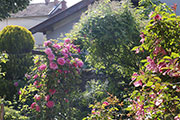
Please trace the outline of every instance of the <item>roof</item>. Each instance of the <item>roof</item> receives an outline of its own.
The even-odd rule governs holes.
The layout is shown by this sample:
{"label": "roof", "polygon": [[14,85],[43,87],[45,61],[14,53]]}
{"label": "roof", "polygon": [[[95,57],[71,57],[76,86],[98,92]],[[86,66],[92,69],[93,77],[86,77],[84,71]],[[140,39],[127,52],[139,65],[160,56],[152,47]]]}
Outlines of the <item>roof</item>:
{"label": "roof", "polygon": [[49,12],[55,7],[54,2],[51,2],[47,5],[44,4],[46,3],[41,3],[31,4],[25,9],[22,11],[17,12],[19,13],[13,14],[10,16],[13,18],[24,17],[39,16],[48,16]]}
{"label": "roof", "polygon": [[44,32],[48,29],[47,28],[51,26],[59,21],[60,21],[69,16],[73,14],[86,7],[95,1],[96,0],[83,0],[78,3],[63,11],[58,13],[58,14],[55,15],[51,17],[39,24],[29,29],[32,33],[33,34],[37,32]]}

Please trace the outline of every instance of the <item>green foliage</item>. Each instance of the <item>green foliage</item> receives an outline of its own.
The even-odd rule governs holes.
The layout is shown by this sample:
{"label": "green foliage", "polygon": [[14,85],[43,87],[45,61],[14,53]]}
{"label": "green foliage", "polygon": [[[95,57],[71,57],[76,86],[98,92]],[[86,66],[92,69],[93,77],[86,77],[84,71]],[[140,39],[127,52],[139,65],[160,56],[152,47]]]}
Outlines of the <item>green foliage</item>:
{"label": "green foliage", "polygon": [[30,31],[23,27],[12,25],[11,26],[7,26],[1,31],[0,36],[0,51],[5,51],[9,54],[15,54],[26,53],[31,52],[32,48],[33,50],[34,44],[35,42],[33,37]]}
{"label": "green foliage", "polygon": [[108,96],[105,100],[102,100],[102,102],[96,102],[94,105],[92,104],[88,107],[92,108],[91,113],[92,114],[90,114],[85,118],[82,120],[116,120],[114,119],[123,120],[125,115],[126,114],[122,114],[122,110],[123,102],[121,102],[116,98],[118,97],[109,94],[109,98]]}
{"label": "green foliage", "polygon": [[74,116],[76,112],[76,109],[72,103],[74,99],[74,95],[77,94],[80,82],[78,78],[80,73],[81,67],[83,66],[83,62],[79,59],[73,57],[78,55],[78,49],[75,45],[71,44],[69,39],[65,39],[65,43],[52,43],[52,41],[47,41],[45,42],[45,46],[47,47],[44,52],[46,53],[45,55],[41,57],[37,57],[35,60],[35,65],[31,68],[32,71],[28,73],[28,84],[23,88],[20,89],[21,93],[19,97],[19,101],[26,106],[21,106],[23,111],[29,114],[33,114],[34,115],[29,117],[32,119],[44,120],[55,119],[74,119]]}
{"label": "green foliage", "polygon": [[28,72],[29,68],[33,63],[31,52],[34,46],[34,39],[30,31],[29,32],[26,28],[18,26],[6,26],[0,33],[0,49],[1,53],[3,51],[7,53],[8,55],[9,60],[5,63],[1,63],[2,68],[2,72],[6,72],[6,76],[1,79],[0,80],[2,84],[1,83],[2,86],[0,87],[2,91],[0,93],[1,96],[5,96],[4,95],[8,98],[6,99],[12,100],[14,94],[17,92],[15,86],[14,87],[14,82],[22,82],[23,80],[23,78],[26,72]]}
{"label": "green foliage", "polygon": [[81,51],[83,53],[82,57],[84,57],[88,63],[89,67],[98,71],[98,73],[102,73],[109,76],[109,83],[110,87],[109,88],[110,92],[114,94],[119,97],[120,95],[116,91],[123,90],[128,83],[129,83],[131,74],[138,69],[140,56],[134,54],[131,49],[139,44],[140,24],[138,20],[138,14],[134,14],[134,10],[131,8],[131,4],[123,1],[122,4],[119,2],[111,2],[109,0],[97,2],[93,5],[89,7],[89,8],[81,17],[80,21],[74,27],[70,34],[66,35],[73,39],[75,44],[80,45]]}
{"label": "green foliage", "polygon": [[7,107],[5,107],[5,111],[4,120],[28,120],[29,118],[25,116],[23,116],[19,113],[21,112]]}
{"label": "green foliage", "polygon": [[0,11],[0,20],[4,19],[11,16],[10,15],[10,14],[15,13],[16,13],[21,10],[25,9],[29,4],[31,0],[0,0],[0,6],[1,4]]}
{"label": "green foliage", "polygon": [[169,8],[165,9],[160,5],[155,8],[155,10],[150,17],[148,24],[142,32],[142,43],[137,49],[145,50],[149,52],[149,55],[146,60],[143,60],[144,64],[141,68],[139,74],[135,73],[132,77],[135,86],[140,88],[135,90],[132,94],[132,105],[129,107],[133,110],[134,114],[133,113],[134,118],[139,119],[168,119],[166,120],[173,119],[180,119],[180,113],[179,115],[180,107],[180,45],[180,17],[173,13],[169,13]]}

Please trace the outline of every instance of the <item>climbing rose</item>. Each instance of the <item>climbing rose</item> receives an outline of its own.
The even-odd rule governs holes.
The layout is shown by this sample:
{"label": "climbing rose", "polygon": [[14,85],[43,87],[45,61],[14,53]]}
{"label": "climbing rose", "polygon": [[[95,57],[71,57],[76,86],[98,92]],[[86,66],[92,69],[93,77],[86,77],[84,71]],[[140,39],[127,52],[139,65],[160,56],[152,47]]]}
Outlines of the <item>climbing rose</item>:
{"label": "climbing rose", "polygon": [[158,14],[154,17],[152,18],[155,20],[161,20],[161,16]]}
{"label": "climbing rose", "polygon": [[55,55],[52,53],[48,55],[48,59],[51,61],[55,59]]}
{"label": "climbing rose", "polygon": [[54,106],[54,102],[52,101],[48,101],[46,104],[48,108],[52,108]]}
{"label": "climbing rose", "polygon": [[44,65],[43,63],[38,69],[38,70],[42,70],[41,71],[45,69],[46,67],[45,63]]}
{"label": "climbing rose", "polygon": [[61,49],[61,46],[57,44],[55,44],[52,46],[58,50]]}
{"label": "climbing rose", "polygon": [[176,116],[175,116],[174,120],[180,120],[180,117]]}
{"label": "climbing rose", "polygon": [[52,62],[50,62],[50,68],[54,70],[55,70],[59,67],[58,66],[56,63]]}
{"label": "climbing rose", "polygon": [[48,46],[52,44],[52,42],[50,41],[45,41],[44,44],[46,46]]}
{"label": "climbing rose", "polygon": [[39,112],[40,112],[40,106],[38,105],[36,105],[36,111]]}
{"label": "climbing rose", "polygon": [[34,79],[36,79],[38,77],[37,73],[33,78]]}
{"label": "climbing rose", "polygon": [[49,89],[49,93],[52,95],[55,94],[56,90],[54,89]]}
{"label": "climbing rose", "polygon": [[34,96],[36,100],[40,100],[41,98],[41,96],[37,94]]}
{"label": "climbing rose", "polygon": [[49,101],[50,97],[50,95],[46,95],[45,97],[45,101]]}
{"label": "climbing rose", "polygon": [[70,38],[66,38],[68,39],[65,39],[65,43],[69,43],[71,41]]}
{"label": "climbing rose", "polygon": [[30,107],[32,110],[36,104],[36,102],[33,102]]}
{"label": "climbing rose", "polygon": [[15,82],[14,85],[16,88],[18,86],[18,82]]}
{"label": "climbing rose", "polygon": [[59,65],[64,65],[66,61],[65,62],[64,58],[58,58],[57,61]]}
{"label": "climbing rose", "polygon": [[77,63],[79,67],[83,67],[84,63],[81,61],[80,61]]}
{"label": "climbing rose", "polygon": [[142,81],[140,80],[135,82],[134,81],[134,86],[137,87],[142,86]]}
{"label": "climbing rose", "polygon": [[107,106],[108,105],[110,104],[106,101],[104,101],[103,104]]}
{"label": "climbing rose", "polygon": [[52,54],[52,52],[51,48],[47,48],[45,51],[45,52],[47,55]]}

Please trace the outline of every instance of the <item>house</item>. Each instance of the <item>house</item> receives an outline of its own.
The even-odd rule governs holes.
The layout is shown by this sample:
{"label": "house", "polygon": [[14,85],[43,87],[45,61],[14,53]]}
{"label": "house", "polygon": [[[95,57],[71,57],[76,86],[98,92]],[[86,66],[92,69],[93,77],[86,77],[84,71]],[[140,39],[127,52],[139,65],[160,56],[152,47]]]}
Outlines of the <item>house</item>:
{"label": "house", "polygon": [[81,14],[87,10],[88,6],[94,2],[94,0],[83,0],[78,3],[63,11],[61,11],[55,14],[48,19],[33,27],[29,29],[33,34],[37,33],[41,33],[45,34],[47,39],[54,39],[59,38],[61,34],[64,34],[69,32],[72,28],[75,23],[79,21]]}
{"label": "house", "polygon": [[[63,9],[60,9],[59,8],[60,5],[62,7],[57,0],[54,0],[54,2],[49,2],[49,0],[45,0],[46,2],[47,3],[42,3],[30,4],[27,8],[22,11],[17,12],[19,13],[13,14],[12,13],[11,17],[2,21],[0,21],[0,30],[1,30],[8,25],[17,25],[25,27],[28,29],[32,28],[31,27],[36,25],[40,23],[49,18],[49,15],[53,16],[54,12],[53,10],[58,8],[59,11]],[[45,36],[41,33],[40,33],[33,34],[33,35],[36,41],[36,45],[37,47],[42,46],[42,45],[44,41]],[[66,6],[63,6],[64,8],[65,10]]]}
{"label": "house", "polygon": [[[73,6],[67,9],[56,14],[48,19],[33,27],[29,29],[33,34],[38,33],[42,33],[47,36],[45,37],[48,39],[55,39],[59,38],[61,34],[65,35],[63,34],[70,32],[70,31],[73,27],[74,24],[79,21],[80,17],[82,14],[82,13],[86,11],[88,7],[88,5],[92,4],[95,0],[83,0]],[[176,4],[180,5],[180,0],[170,0],[175,2],[169,2],[169,0],[161,0],[163,2],[167,2],[168,5],[173,5],[173,3],[178,3]],[[133,3],[136,4],[137,4],[138,0],[133,0]],[[179,14],[179,8],[177,13]]]}

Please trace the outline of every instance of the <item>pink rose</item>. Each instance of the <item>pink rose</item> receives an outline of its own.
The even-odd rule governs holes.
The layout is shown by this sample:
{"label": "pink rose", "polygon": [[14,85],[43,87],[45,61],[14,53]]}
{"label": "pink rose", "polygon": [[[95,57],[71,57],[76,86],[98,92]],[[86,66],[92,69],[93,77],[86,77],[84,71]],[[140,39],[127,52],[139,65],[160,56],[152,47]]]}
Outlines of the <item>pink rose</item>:
{"label": "pink rose", "polygon": [[15,82],[14,85],[16,88],[18,86],[18,82]]}
{"label": "pink rose", "polygon": [[55,59],[55,55],[53,53],[48,55],[48,59],[51,61]]}
{"label": "pink rose", "polygon": [[41,96],[37,94],[34,96],[36,100],[40,100],[41,98]]}
{"label": "pink rose", "polygon": [[59,69],[58,71],[61,75],[63,72],[63,71]]}
{"label": "pink rose", "polygon": [[58,50],[61,49],[61,46],[57,44],[55,44],[52,46]]}
{"label": "pink rose", "polygon": [[49,93],[52,95],[55,94],[56,90],[54,89],[49,89]]}
{"label": "pink rose", "polygon": [[106,106],[110,104],[106,101],[105,101],[102,103]]}
{"label": "pink rose", "polygon": [[43,70],[47,67],[45,66],[47,65],[43,64],[39,67],[37,68],[42,71]]}
{"label": "pink rose", "polygon": [[78,53],[82,52],[81,51],[80,48],[77,48]]}
{"label": "pink rose", "polygon": [[65,39],[65,43],[69,43],[71,40],[72,39],[69,38]]}
{"label": "pink rose", "polygon": [[65,60],[64,58],[59,58],[58,57],[57,62],[59,65],[64,65],[66,61]]}
{"label": "pink rose", "polygon": [[52,54],[52,52],[51,48],[47,48],[45,51],[45,52],[47,55]]}
{"label": "pink rose", "polygon": [[138,81],[137,81],[133,83],[135,87],[143,86],[142,85],[142,81],[140,80]]}
{"label": "pink rose", "polygon": [[52,44],[52,42],[50,41],[45,41],[44,44],[46,46],[48,46]]}
{"label": "pink rose", "polygon": [[83,67],[84,63],[82,61],[78,61],[77,63],[80,68]]}
{"label": "pink rose", "polygon": [[36,105],[36,111],[39,112],[40,112],[40,106],[38,105]]}
{"label": "pink rose", "polygon": [[65,102],[68,103],[70,101],[68,99],[64,98]]}
{"label": "pink rose", "polygon": [[49,101],[50,97],[50,95],[46,95],[45,97],[45,101]]}
{"label": "pink rose", "polygon": [[176,116],[175,115],[174,120],[180,120],[180,117]]}
{"label": "pink rose", "polygon": [[38,81],[36,81],[32,84],[35,85],[39,84],[38,83]]}
{"label": "pink rose", "polygon": [[54,102],[52,101],[48,101],[46,104],[46,105],[48,108],[52,108],[54,106]]}
{"label": "pink rose", "polygon": [[158,14],[154,17],[152,18],[155,20],[161,20],[161,16]]}
{"label": "pink rose", "polygon": [[164,101],[162,99],[158,99],[155,101],[155,105],[158,106]]}
{"label": "pink rose", "polygon": [[55,70],[59,67],[58,66],[56,63],[52,62],[50,62],[50,68],[54,70]]}
{"label": "pink rose", "polygon": [[38,77],[37,73],[33,78],[34,79],[36,79]]}
{"label": "pink rose", "polygon": [[19,89],[18,94],[20,95],[22,93]]}
{"label": "pink rose", "polygon": [[37,102],[33,102],[30,107],[32,109],[35,107],[36,103]]}

